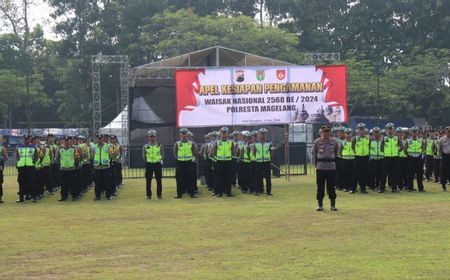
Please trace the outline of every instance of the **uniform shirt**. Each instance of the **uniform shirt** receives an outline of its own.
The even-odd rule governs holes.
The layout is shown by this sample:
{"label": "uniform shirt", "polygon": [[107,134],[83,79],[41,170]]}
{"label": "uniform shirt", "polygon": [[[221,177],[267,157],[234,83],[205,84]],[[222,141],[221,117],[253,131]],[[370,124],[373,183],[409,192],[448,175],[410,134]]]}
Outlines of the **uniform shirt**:
{"label": "uniform shirt", "polygon": [[446,137],[448,136],[444,136],[439,139],[439,146],[441,153],[449,155],[450,153],[450,138]]}
{"label": "uniform shirt", "polygon": [[[337,153],[338,145],[335,139],[331,138],[327,140],[321,138],[317,138],[313,143],[313,155],[316,160],[316,166],[318,170],[336,170],[336,165],[335,160]],[[328,161],[321,161],[320,159],[330,160]]]}

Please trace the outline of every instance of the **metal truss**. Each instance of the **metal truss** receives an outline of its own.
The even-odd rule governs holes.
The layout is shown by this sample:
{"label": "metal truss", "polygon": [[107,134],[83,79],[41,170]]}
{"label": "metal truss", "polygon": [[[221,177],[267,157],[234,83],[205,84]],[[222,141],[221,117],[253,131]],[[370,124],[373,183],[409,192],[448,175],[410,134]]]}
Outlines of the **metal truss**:
{"label": "metal truss", "polygon": [[320,61],[328,61],[333,62],[340,61],[340,53],[305,53],[305,61],[309,62]]}
{"label": "metal truss", "polygon": [[122,114],[122,118],[123,142],[125,143],[120,143],[125,147],[129,147],[129,141],[128,137],[129,127],[128,117],[129,109],[129,75],[130,69],[128,55],[104,55],[100,54],[98,55],[92,55],[91,61],[92,65],[92,87],[93,109],[93,129],[94,137],[102,126],[101,90],[101,78],[100,73],[102,64],[120,64],[120,86],[121,90],[120,101]]}

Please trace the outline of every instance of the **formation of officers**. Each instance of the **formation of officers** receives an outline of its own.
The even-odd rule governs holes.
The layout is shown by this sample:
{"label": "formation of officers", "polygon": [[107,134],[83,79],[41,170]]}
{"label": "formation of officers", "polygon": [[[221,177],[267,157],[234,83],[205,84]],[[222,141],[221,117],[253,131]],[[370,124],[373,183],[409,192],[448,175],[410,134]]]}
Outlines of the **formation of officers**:
{"label": "formation of officers", "polygon": [[18,145],[16,149],[19,191],[17,203],[22,203],[28,200],[35,202],[43,198],[45,194],[52,195],[59,190],[61,195],[60,201],[66,201],[71,197],[73,201],[78,200],[95,184],[95,200],[100,200],[102,192],[108,200],[117,195],[117,190],[122,184],[122,168],[121,163],[122,149],[115,136],[103,135],[96,136],[96,144],[84,136],[56,138],[50,134],[43,137],[36,135],[24,135],[22,144]]}
{"label": "formation of officers", "polygon": [[[199,146],[192,140],[193,134],[186,128],[179,129],[179,140],[173,145],[173,154],[176,160],[176,188],[177,194],[175,198],[181,198],[185,195],[195,198],[198,190],[197,183],[197,167],[198,159],[204,160],[206,187],[217,197],[227,196],[233,197],[232,186],[238,186],[243,193],[258,195],[263,194],[272,195],[271,176],[271,158],[274,147],[266,138],[267,131],[264,127],[257,131],[235,131],[229,134],[229,130],[226,126],[217,131],[211,132],[204,136],[205,142]],[[148,200],[152,198],[152,190],[151,185],[154,176],[157,186],[156,190],[158,199],[162,197],[162,168],[164,156],[163,147],[157,140],[157,134],[156,130],[149,130],[148,135],[148,143],[143,146],[142,155],[146,165],[146,192]]]}
{"label": "formation of officers", "polygon": [[325,186],[331,202],[331,210],[337,210],[335,206],[336,196],[335,190],[342,190],[354,195],[359,190],[364,194],[368,193],[367,188],[382,194],[388,185],[392,192],[399,192],[403,190],[410,192],[417,191],[414,186],[414,179],[419,192],[425,192],[423,181],[424,176],[427,181],[431,180],[441,184],[443,191],[446,191],[446,185],[450,178],[450,127],[440,130],[432,130],[425,132],[420,131],[418,127],[404,128],[395,128],[393,123],[387,123],[384,130],[377,127],[368,130],[365,124],[359,123],[355,131],[349,128],[339,127],[331,129],[327,126],[322,127],[320,138],[315,140],[312,151],[315,159],[317,170],[317,189],[318,211],[323,211],[323,202]]}

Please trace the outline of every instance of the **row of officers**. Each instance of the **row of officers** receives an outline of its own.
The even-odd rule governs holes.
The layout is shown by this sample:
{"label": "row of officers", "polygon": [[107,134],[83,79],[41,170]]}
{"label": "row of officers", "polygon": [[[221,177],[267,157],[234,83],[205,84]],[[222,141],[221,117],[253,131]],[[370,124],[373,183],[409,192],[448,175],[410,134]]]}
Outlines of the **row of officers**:
{"label": "row of officers", "polygon": [[434,183],[440,183],[443,191],[446,191],[446,185],[450,179],[450,127],[439,131],[431,130],[425,134],[421,133],[418,127],[404,128],[397,128],[391,123],[386,124],[384,131],[377,127],[368,131],[365,124],[359,123],[355,132],[349,128],[338,127],[333,129],[332,136],[328,125],[321,128],[321,137],[315,140],[313,147],[313,156],[316,162],[317,172],[317,190],[318,210],[322,212],[325,185],[332,205],[332,209],[337,210],[335,206],[336,194],[335,189],[343,190],[352,194],[356,193],[359,187],[361,193],[368,193],[367,188],[381,193],[385,192],[386,185],[390,187],[393,193],[405,190],[410,192],[415,191],[414,180],[416,180],[418,191],[424,192],[423,178],[429,181],[434,179]]}
{"label": "row of officers", "polygon": [[[82,136],[55,138],[52,134],[42,137],[35,135],[24,135],[22,144],[16,147],[16,151],[19,190],[17,203],[22,203],[28,200],[35,202],[43,198],[46,193],[52,195],[59,190],[61,195],[60,201],[66,201],[71,197],[74,201],[79,200],[88,189],[95,185],[95,200],[100,200],[102,192],[108,200],[117,195],[117,191],[122,184],[122,167],[121,163],[122,149],[115,136],[103,135],[96,136],[96,144],[88,138]],[[0,177],[3,183],[3,166],[8,157],[6,150],[0,145],[1,152],[0,163],[1,168]],[[2,185],[0,183],[0,202],[3,195]]]}
{"label": "row of officers", "polygon": [[[175,198],[182,198],[185,194],[195,199],[198,188],[197,183],[197,167],[198,159],[205,160],[204,171],[207,189],[216,197],[233,196],[232,186],[238,186],[243,193],[258,195],[263,194],[272,195],[271,172],[271,162],[272,154],[275,148],[266,138],[267,131],[264,127],[256,131],[236,131],[229,133],[228,127],[223,127],[218,131],[211,132],[204,135],[205,141],[200,147],[192,140],[193,134],[186,128],[180,128],[179,133],[179,140],[173,145],[173,151],[176,161],[176,188],[177,194]],[[146,184],[147,198],[152,199],[152,179],[155,178],[157,187],[157,197],[162,198],[162,184],[163,146],[157,140],[157,134],[156,130],[149,130],[148,135],[148,143],[143,146],[142,156],[146,164]]]}

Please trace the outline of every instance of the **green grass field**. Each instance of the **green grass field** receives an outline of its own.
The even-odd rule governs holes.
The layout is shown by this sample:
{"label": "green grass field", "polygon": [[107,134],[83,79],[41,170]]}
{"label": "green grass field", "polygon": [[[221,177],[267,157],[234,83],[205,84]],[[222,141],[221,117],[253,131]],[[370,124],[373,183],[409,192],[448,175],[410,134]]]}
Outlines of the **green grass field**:
{"label": "green grass field", "polygon": [[199,199],[173,200],[175,188],[173,179],[164,180],[163,200],[146,200],[143,179],[127,180],[118,197],[111,201],[93,202],[93,189],[79,202],[57,202],[58,196],[47,197],[35,204],[29,202],[19,205],[15,203],[17,187],[14,177],[6,177],[4,204],[0,205],[0,279],[450,279],[450,193],[443,193],[437,184],[426,183],[426,193],[375,194],[370,195],[338,193],[338,212],[329,212],[329,202],[325,201],[326,212],[316,212],[314,176],[298,176],[287,182],[282,178],[273,180],[274,197],[237,194],[234,198],[214,198],[201,186]]}

